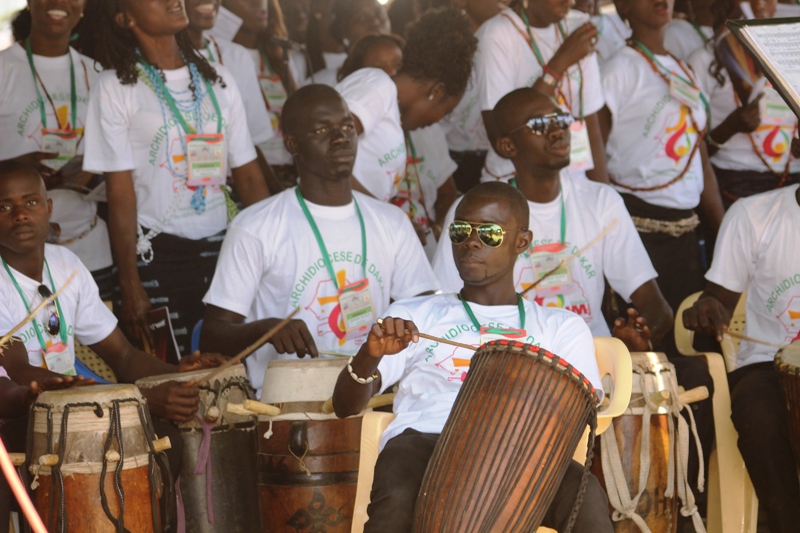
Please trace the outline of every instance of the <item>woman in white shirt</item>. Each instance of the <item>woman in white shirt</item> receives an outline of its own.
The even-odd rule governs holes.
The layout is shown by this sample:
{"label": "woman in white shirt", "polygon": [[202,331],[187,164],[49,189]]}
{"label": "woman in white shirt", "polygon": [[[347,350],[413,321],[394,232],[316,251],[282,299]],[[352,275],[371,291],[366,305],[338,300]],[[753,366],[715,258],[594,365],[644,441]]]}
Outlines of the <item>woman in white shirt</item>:
{"label": "woman in white shirt", "polygon": [[120,275],[122,320],[132,338],[150,338],[147,315],[152,303],[169,307],[180,353],[189,351],[191,332],[204,313],[201,298],[212,278],[225,227],[237,211],[226,184],[227,168],[231,169],[233,184],[245,207],[269,196],[251,139],[240,94],[227,68],[217,65],[213,68],[193,46],[185,28],[189,25],[181,0],[166,2],[111,2],[99,2],[98,20],[92,26],[97,32],[97,60],[107,70],[99,75],[90,98],[84,169],[105,173],[108,192],[111,240]]}
{"label": "woman in white shirt", "polygon": [[345,100],[356,119],[356,127],[359,134],[359,146],[354,172],[354,188],[386,202],[396,195],[397,189],[405,174],[407,163],[406,141],[404,132],[435,124],[452,111],[465,92],[471,72],[472,60],[476,47],[476,40],[472,33],[468,19],[457,8],[429,11],[408,29],[408,42],[403,54],[403,65],[393,78],[380,69],[360,69],[344,79],[336,88]]}
{"label": "woman in white shirt", "polygon": [[[748,103],[738,94],[714,44],[728,33],[725,24],[725,20],[741,18],[739,4],[731,0],[719,0],[713,4],[717,19],[715,25],[718,37],[711,44],[696,51],[690,56],[689,61],[697,74],[704,93],[708,94],[711,110],[711,128],[707,137],[709,153],[726,209],[739,198],[797,183],[800,179],[800,161],[791,154],[791,143],[797,132],[798,119],[777,92],[769,86],[753,90]],[[764,15],[771,17],[773,13],[769,11]]]}

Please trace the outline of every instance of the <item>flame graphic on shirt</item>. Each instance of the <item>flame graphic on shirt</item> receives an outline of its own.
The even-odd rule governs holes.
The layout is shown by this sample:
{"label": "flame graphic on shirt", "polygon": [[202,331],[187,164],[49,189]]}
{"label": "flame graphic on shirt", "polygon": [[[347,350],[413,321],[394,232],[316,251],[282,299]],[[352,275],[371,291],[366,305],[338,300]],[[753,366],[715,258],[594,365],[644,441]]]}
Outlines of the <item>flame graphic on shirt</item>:
{"label": "flame graphic on shirt", "polygon": [[[328,325],[333,333],[337,337],[339,346],[343,346],[346,342],[346,330],[343,318],[341,316],[341,308],[339,303],[338,294],[330,296],[317,297],[317,303],[324,308],[326,305],[335,303],[335,306],[327,318]],[[343,268],[336,273],[337,281],[339,287],[344,287],[346,284],[346,272]]]}
{"label": "flame graphic on shirt", "polygon": [[790,145],[790,139],[786,132],[779,126],[773,126],[768,125],[761,126],[756,130],[759,132],[767,130],[771,130],[766,136],[762,145],[762,149],[765,155],[773,159],[773,163],[781,160],[788,150]]}
{"label": "flame graphic on shirt", "polygon": [[666,155],[674,161],[677,167],[680,160],[687,155],[692,147],[692,140],[690,134],[698,133],[694,126],[688,122],[689,108],[682,104],[677,125],[666,129],[666,134],[672,134],[667,141],[665,149]]}

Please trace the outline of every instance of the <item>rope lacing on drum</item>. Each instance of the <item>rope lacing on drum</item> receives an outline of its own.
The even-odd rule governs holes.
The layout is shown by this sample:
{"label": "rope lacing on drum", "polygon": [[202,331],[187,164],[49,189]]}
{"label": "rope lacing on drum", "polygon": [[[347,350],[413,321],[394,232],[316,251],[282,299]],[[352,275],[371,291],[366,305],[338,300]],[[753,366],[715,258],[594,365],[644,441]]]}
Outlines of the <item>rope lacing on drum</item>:
{"label": "rope lacing on drum", "polygon": [[566,527],[563,533],[571,533],[572,529],[577,518],[582,505],[589,477],[590,470],[593,459],[593,451],[596,434],[597,418],[597,409],[592,409],[590,413],[588,422],[590,430],[587,448],[586,459],[582,476],[575,502]]}
{"label": "rope lacing on drum", "polygon": [[[103,449],[103,459],[102,468],[100,476],[100,495],[102,507],[106,515],[113,525],[118,533],[129,533],[124,524],[125,503],[124,490],[122,486],[121,474],[124,462],[124,448],[120,415],[119,409],[120,400],[112,400],[109,414],[110,420],[110,425],[108,434]],[[119,458],[114,474],[114,488],[117,494],[119,505],[119,517],[114,517],[108,504],[108,499],[105,490],[105,479],[108,463],[107,453],[116,439],[118,448]]]}

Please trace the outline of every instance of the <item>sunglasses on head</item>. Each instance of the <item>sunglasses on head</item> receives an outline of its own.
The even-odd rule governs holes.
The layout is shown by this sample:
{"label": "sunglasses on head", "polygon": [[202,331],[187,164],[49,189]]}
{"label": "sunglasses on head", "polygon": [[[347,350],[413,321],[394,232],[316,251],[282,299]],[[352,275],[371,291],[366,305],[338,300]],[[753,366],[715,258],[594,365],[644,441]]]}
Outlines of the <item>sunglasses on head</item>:
{"label": "sunglasses on head", "polygon": [[[52,301],[48,303],[48,308],[52,310],[52,313],[47,322],[46,329],[49,334],[54,336],[60,333],[60,319],[55,305]],[[40,284],[37,289],[38,293],[44,299],[50,298],[52,296],[52,292],[45,284]]]}
{"label": "sunglasses on head", "polygon": [[499,225],[495,223],[481,222],[472,222],[456,220],[449,225],[449,236],[452,243],[459,245],[467,241],[472,233],[473,228],[477,231],[477,235],[481,242],[487,246],[494,248],[502,244],[506,231]]}
{"label": "sunglasses on head", "polygon": [[557,112],[548,115],[533,117],[521,126],[512,130],[509,134],[513,133],[525,127],[529,128],[532,133],[539,136],[546,134],[554,126],[562,130],[566,130],[573,124],[575,120],[573,116],[567,113]]}

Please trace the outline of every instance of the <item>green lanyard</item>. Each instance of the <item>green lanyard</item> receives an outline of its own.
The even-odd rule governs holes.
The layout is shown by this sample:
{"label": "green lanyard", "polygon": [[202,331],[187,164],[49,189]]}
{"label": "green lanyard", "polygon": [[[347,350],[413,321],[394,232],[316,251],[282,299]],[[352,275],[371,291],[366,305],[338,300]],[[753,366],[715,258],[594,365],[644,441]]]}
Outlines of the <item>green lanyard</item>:
{"label": "green lanyard", "polygon": [[708,44],[708,39],[697,22],[693,19],[691,23],[697,33],[700,37],[704,45]]}
{"label": "green lanyard", "polygon": [[[65,319],[58,298],[56,298],[55,303],[60,321],[60,336],[62,344],[65,346],[67,345],[67,335]],[[4,258],[2,260],[4,268],[9,275],[21,298],[25,306],[30,314],[31,308],[24,294],[6,262]],[[38,325],[37,320],[33,317],[34,326],[40,345],[44,353],[47,353],[47,347]],[[53,280],[47,260],[44,261],[51,284],[51,289],[54,294],[56,291]]]}
{"label": "green lanyard", "polygon": [[274,75],[275,73],[271,66],[270,62],[267,55],[263,44],[259,41],[258,48],[261,57],[262,65],[262,72],[265,66],[270,75]]}
{"label": "green lanyard", "polygon": [[210,47],[210,41],[209,39],[205,39],[205,47],[209,56],[209,61],[212,62],[216,62],[216,61]]}
{"label": "green lanyard", "polygon": [[[467,301],[463,295],[463,288],[459,295],[461,301],[467,314],[476,328],[480,332],[481,325],[480,324],[470,307]],[[518,306],[520,321],[520,329],[525,331],[526,315],[524,301],[521,295],[517,293],[518,299]]]}
{"label": "green lanyard", "polygon": [[[37,81],[37,72],[34,63],[32,50],[29,36],[25,40],[26,53],[33,78],[34,85],[36,89],[37,96],[43,129],[46,128],[47,121],[44,107],[44,103]],[[68,54],[70,62],[71,101],[71,128],[74,130],[76,126],[77,104],[76,84],[75,80],[74,65],[71,51],[68,47]],[[43,82],[41,87],[45,88]]]}
{"label": "green lanyard", "polygon": [[[325,244],[320,232],[311,214],[303,197],[299,187],[294,190],[298,201],[310,225],[316,239],[324,260],[326,267],[337,290],[340,288]],[[361,231],[362,253],[362,265],[364,273],[364,279],[367,279],[367,252],[365,227],[361,211],[354,196],[353,200],[359,221]]]}
{"label": "green lanyard", "polygon": [[[196,129],[187,124],[182,114],[178,109],[173,97],[165,85],[159,73],[144,58],[140,57],[138,61],[140,65],[150,73],[150,77],[157,83],[163,95],[173,114],[186,134],[192,134],[196,133]],[[217,116],[217,134],[222,133],[222,114],[214,91],[210,83],[204,77],[203,79],[205,86],[214,106]]]}

